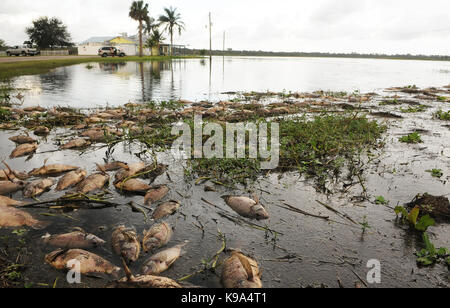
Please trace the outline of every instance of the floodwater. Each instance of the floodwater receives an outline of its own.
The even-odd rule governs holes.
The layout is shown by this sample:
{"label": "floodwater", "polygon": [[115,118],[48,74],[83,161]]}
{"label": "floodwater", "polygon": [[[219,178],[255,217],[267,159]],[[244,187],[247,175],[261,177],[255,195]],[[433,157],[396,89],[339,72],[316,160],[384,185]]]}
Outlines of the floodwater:
{"label": "floodwater", "polygon": [[[167,199],[178,200],[182,205],[180,211],[166,220],[174,226],[174,235],[168,247],[189,240],[185,254],[163,275],[177,280],[202,268],[202,260],[208,260],[220,249],[222,242],[218,237],[218,230],[225,235],[228,248],[240,249],[254,257],[261,266],[263,287],[340,286],[351,287],[366,283],[367,262],[374,258],[381,262],[381,284],[368,284],[369,287],[450,287],[449,269],[442,263],[428,268],[418,268],[414,252],[423,248],[421,237],[397,223],[393,207],[410,202],[418,192],[450,196],[450,132],[448,122],[432,120],[432,113],[439,109],[448,110],[449,102],[425,101],[402,95],[430,107],[424,113],[402,114],[402,119],[376,118],[390,127],[385,135],[386,147],[373,153],[377,158],[366,166],[363,174],[369,200],[355,201],[354,197],[362,194],[363,188],[357,183],[343,192],[337,190],[332,196],[317,192],[312,182],[292,173],[266,175],[251,187],[271,215],[271,220],[258,223],[280,233],[275,234],[232,222],[219,215],[217,209],[201,200],[212,202],[230,215],[234,215],[220,197],[224,195],[245,195],[249,192],[243,187],[232,189],[218,185],[215,192],[204,192],[204,185],[184,180],[183,164],[167,153],[158,153],[158,162],[169,165],[168,172],[157,178],[154,184],[166,184],[172,189]],[[225,74],[221,74],[222,58],[213,60],[210,96],[219,99],[221,92],[242,90],[265,91],[291,90],[296,91],[325,89],[373,91],[377,90],[385,96],[394,96],[393,92],[382,92],[381,87],[411,84],[439,87],[450,83],[448,74],[441,72],[449,67],[449,62],[333,59],[271,59],[225,58]],[[33,90],[25,92],[25,105],[88,107],[153,99],[162,100],[179,98],[195,100],[209,99],[209,67],[200,60],[180,60],[173,63],[129,63],[120,65],[96,64],[90,71],[83,65],[58,69],[46,75],[20,77],[15,82]],[[142,205],[142,196],[123,196],[110,186],[112,201],[124,206],[99,210],[80,209],[65,216],[43,216],[49,209],[26,209],[41,220],[52,222],[45,230],[30,230],[22,238],[7,229],[0,230],[0,243],[7,249],[17,244],[18,239],[23,241],[18,260],[28,263],[24,276],[37,287],[40,283],[50,286],[58,279],[57,286],[74,287],[103,286],[106,280],[83,276],[82,285],[68,285],[64,273],[44,264],[44,256],[53,249],[39,244],[39,238],[46,233],[64,233],[77,226],[106,240],[105,247],[91,250],[120,267],[120,258],[111,252],[111,234],[113,227],[121,223],[135,227],[139,234],[153,224],[126,205],[131,200]],[[19,158],[7,161],[12,169],[29,171],[42,165],[46,158],[49,164],[62,163],[78,165],[92,174],[106,156],[106,148],[92,147],[85,151],[57,151],[60,138],[69,139],[75,133],[68,128],[57,128],[46,138],[39,138],[39,151],[31,159]],[[139,144],[119,143],[110,159],[132,163],[140,160],[135,154],[147,149]],[[439,224],[429,229],[431,239],[436,247],[450,247],[449,224]],[[216,273],[206,272],[187,279],[190,284],[207,287],[220,287],[220,266]],[[325,209],[316,200],[329,204],[358,222],[368,221],[370,228],[363,235],[361,228]],[[1,156],[6,157],[16,146],[7,139],[20,133],[16,131],[0,131]],[[424,143],[417,145],[401,144],[397,138],[420,129]],[[379,106],[382,96],[364,104],[368,110],[398,113],[398,106]],[[329,216],[333,222],[292,212],[278,207],[286,203],[316,215]],[[38,198],[49,201],[64,195],[53,190]],[[148,258],[145,254],[130,268],[135,274],[139,273],[142,263]],[[426,170],[434,168],[444,170],[442,179],[433,178]],[[374,204],[374,196],[384,196],[389,202],[389,206]],[[21,201],[21,192],[11,196]],[[152,157],[140,157],[151,164]],[[17,253],[8,250],[15,259]],[[370,72],[379,66],[378,73]],[[258,73],[251,70],[259,66]],[[270,67],[279,69],[270,72]]]}
{"label": "floodwater", "polygon": [[128,102],[159,101],[177,100],[181,98],[194,101],[206,100],[213,101],[230,98],[220,93],[232,91],[272,91],[276,92],[287,91],[295,91],[307,92],[319,90],[341,91],[352,92],[356,90],[363,92],[375,91],[394,86],[415,85],[419,87],[442,86],[450,84],[450,62],[401,60],[323,58],[228,57],[213,57],[212,63],[207,59],[184,59],[165,62],[157,62],[137,63],[133,62],[115,63],[91,63],[92,68],[88,69],[87,64],[83,64],[59,68],[47,74],[32,76],[23,76],[14,80],[15,87],[28,89],[25,105],[40,105],[44,107],[57,106],[67,106],[81,108],[86,108],[123,105]]}

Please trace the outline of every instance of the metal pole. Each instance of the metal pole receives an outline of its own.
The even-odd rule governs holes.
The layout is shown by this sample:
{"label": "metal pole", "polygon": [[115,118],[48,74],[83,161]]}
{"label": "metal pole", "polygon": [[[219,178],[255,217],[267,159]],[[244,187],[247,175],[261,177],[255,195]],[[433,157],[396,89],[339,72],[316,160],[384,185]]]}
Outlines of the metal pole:
{"label": "metal pole", "polygon": [[212,28],[211,30],[212,26],[211,17],[211,11],[209,14],[209,22],[210,38],[210,58],[212,58]]}

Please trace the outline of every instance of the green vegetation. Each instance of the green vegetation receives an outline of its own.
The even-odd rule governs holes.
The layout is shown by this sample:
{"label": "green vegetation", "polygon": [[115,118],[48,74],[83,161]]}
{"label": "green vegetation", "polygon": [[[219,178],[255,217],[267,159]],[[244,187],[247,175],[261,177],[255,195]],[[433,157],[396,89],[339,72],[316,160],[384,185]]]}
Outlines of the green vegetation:
{"label": "green vegetation", "polygon": [[434,115],[434,118],[441,120],[448,121],[450,121],[450,110],[446,112],[445,112],[441,110],[437,111]]}
{"label": "green vegetation", "polygon": [[433,244],[430,240],[426,232],[424,232],[422,236],[425,246],[425,248],[418,252],[416,252],[417,259],[417,263],[422,266],[431,266],[437,262],[444,261],[450,267],[450,251],[447,247],[443,247],[437,250]]}
{"label": "green vegetation", "polygon": [[415,132],[405,136],[404,136],[400,138],[399,137],[399,141],[403,143],[414,144],[422,143],[423,142],[420,135],[416,132]]}
{"label": "green vegetation", "polygon": [[436,225],[435,224],[435,220],[428,215],[424,215],[419,220],[420,211],[420,207],[417,206],[408,213],[408,212],[405,208],[401,206],[397,206],[394,210],[397,216],[398,217],[401,213],[401,220],[403,224],[408,223],[409,221],[410,226],[414,227],[416,230],[424,232],[428,229],[428,227]]}
{"label": "green vegetation", "polygon": [[55,47],[70,46],[74,45],[71,42],[71,37],[67,30],[67,28],[60,19],[54,17],[49,19],[48,17],[41,17],[33,21],[33,26],[26,28],[26,32],[29,37],[31,44],[35,44],[41,49],[45,49]]}
{"label": "green vegetation", "polygon": [[[370,121],[365,116],[345,115],[320,115],[311,120],[303,117],[284,119],[279,122],[280,128],[280,157],[278,171],[296,171],[316,181],[318,188],[325,190],[327,181],[331,178],[336,178],[340,176],[344,167],[348,167],[349,172],[348,177],[352,178],[360,172],[361,168],[356,161],[359,156],[368,149],[380,145],[379,139],[385,130],[385,126],[381,126],[375,121]],[[210,177],[221,182],[239,182],[244,183],[246,179],[255,180],[261,173],[259,166],[261,159],[214,159],[214,158],[193,159],[192,164],[193,172],[202,177]],[[271,123],[267,123],[269,128]]]}
{"label": "green vegetation", "polygon": [[430,174],[434,177],[441,178],[443,175],[443,173],[441,169],[434,169],[430,170],[426,170],[426,172],[432,173]]}
{"label": "green vegetation", "polygon": [[385,205],[389,204],[389,200],[388,202],[383,196],[377,196],[375,199],[375,203],[378,204]]}
{"label": "green vegetation", "polygon": [[7,122],[11,120],[11,112],[7,109],[0,107],[0,123]]}
{"label": "green vegetation", "polygon": [[403,113],[416,113],[425,111],[428,106],[423,105],[420,105],[412,107],[411,106],[405,109],[406,108],[402,108],[399,110]]}
{"label": "green vegetation", "polygon": [[149,56],[145,57],[129,56],[130,57],[116,58],[86,57],[62,58],[61,59],[45,60],[24,61],[18,62],[8,62],[0,63],[0,79],[10,78],[23,75],[30,75],[43,74],[49,72],[49,71],[58,67],[67,66],[84,63],[96,62],[119,63],[129,61],[139,62],[154,61],[165,61],[173,59],[191,58],[194,56]]}

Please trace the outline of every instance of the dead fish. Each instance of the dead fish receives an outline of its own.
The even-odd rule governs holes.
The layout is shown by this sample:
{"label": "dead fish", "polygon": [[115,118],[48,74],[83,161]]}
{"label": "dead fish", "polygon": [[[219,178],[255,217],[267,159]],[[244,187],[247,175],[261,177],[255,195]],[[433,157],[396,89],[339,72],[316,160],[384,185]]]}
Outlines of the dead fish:
{"label": "dead fish", "polygon": [[163,272],[167,270],[181,255],[182,249],[187,243],[187,242],[162,251],[154,255],[147,260],[144,264],[142,270],[142,275],[158,275]]}
{"label": "dead fish", "polygon": [[102,142],[105,140],[106,134],[103,130],[90,130],[85,132],[80,136],[87,137],[88,137],[91,142]]}
{"label": "dead fish", "polygon": [[85,194],[104,187],[107,183],[109,180],[109,175],[102,173],[97,173],[91,175],[82,181],[78,186],[77,191]]}
{"label": "dead fish", "polygon": [[149,190],[148,190],[144,198],[144,204],[149,205],[150,205],[161,200],[169,193],[170,189],[168,186],[164,185],[160,185],[158,186],[153,187]]}
{"label": "dead fish", "polygon": [[20,145],[14,149],[10,155],[10,158],[15,158],[19,157],[26,156],[33,153],[37,150],[38,146],[38,144],[36,143],[28,143]]}
{"label": "dead fish", "polygon": [[173,214],[179,209],[181,205],[176,201],[170,201],[162,204],[158,206],[155,210],[152,215],[153,219],[161,219],[165,217]]}
{"label": "dead fish", "polygon": [[138,193],[144,193],[149,190],[152,187],[141,180],[137,179],[130,179],[125,182],[120,182],[115,184],[115,187],[119,190],[127,192]]}
{"label": "dead fish", "polygon": [[56,183],[53,179],[40,179],[42,180],[38,180],[28,183],[25,187],[23,193],[23,194],[25,198],[29,198],[38,196],[47,191]]}
{"label": "dead fish", "polygon": [[235,212],[244,217],[251,218],[249,219],[265,220],[269,218],[269,215],[263,206],[256,201],[247,197],[239,196],[222,196],[228,206],[230,206]]}
{"label": "dead fish", "polygon": [[21,180],[25,180],[28,178],[28,174],[23,172],[19,172],[14,170],[11,171],[6,169],[4,170],[0,170],[0,181],[17,180],[15,179]]}
{"label": "dead fish", "polygon": [[40,126],[38,127],[34,130],[34,134],[40,136],[44,136],[49,134],[50,133],[50,129],[44,126]]}
{"label": "dead fish", "polygon": [[78,184],[83,180],[84,180],[87,174],[86,170],[79,169],[70,172],[64,175],[59,181],[56,188],[56,191],[61,191]]}
{"label": "dead fish", "polygon": [[28,112],[33,112],[37,111],[38,112],[42,112],[46,111],[46,109],[42,107],[38,106],[31,106],[33,107],[28,107],[23,109],[23,111]]}
{"label": "dead fish", "polygon": [[57,269],[62,270],[68,270],[73,269],[69,266],[68,262],[72,260],[77,260],[80,264],[80,274],[106,273],[104,274],[117,275],[121,268],[115,266],[108,261],[95,254],[89,252],[81,249],[73,249],[67,250],[59,249],[55,251],[50,253],[45,256],[45,261],[52,266]]}
{"label": "dead fish", "polygon": [[39,221],[35,219],[28,213],[13,207],[0,204],[0,227],[16,227],[27,226],[31,227],[35,229],[40,229],[46,227],[47,223]]}
{"label": "dead fish", "polygon": [[114,252],[118,255],[123,257],[127,263],[133,262],[137,260],[139,256],[141,248],[137,236],[135,229],[127,228],[123,225],[120,225],[113,230],[112,237],[112,244]]}
{"label": "dead fish", "polygon": [[162,247],[166,245],[170,240],[173,234],[172,229],[168,223],[164,222],[157,224],[153,225],[148,231],[144,231],[143,234],[142,247],[145,252],[151,251]]}
{"label": "dead fish", "polygon": [[6,195],[14,193],[20,190],[22,190],[24,185],[23,182],[18,181],[14,182],[8,181],[0,181],[0,195]]}
{"label": "dead fish", "polygon": [[118,281],[112,283],[107,287],[118,288],[153,288],[162,289],[183,288],[177,282],[169,278],[157,276],[146,275],[136,277],[132,276],[130,278],[126,277],[123,278]]}
{"label": "dead fish", "polygon": [[34,143],[38,142],[34,139],[26,135],[17,135],[19,136],[14,136],[9,138],[9,140],[15,143],[20,144],[30,143]]}
{"label": "dead fish", "polygon": [[82,148],[90,145],[90,142],[82,138],[79,138],[72,140],[61,146],[61,149],[65,149]]}
{"label": "dead fish", "polygon": [[1,196],[0,194],[0,207],[1,205],[6,206],[17,206],[22,205],[22,202],[17,201],[13,199],[7,198],[9,197]]}
{"label": "dead fish", "polygon": [[222,284],[226,288],[262,288],[262,284],[260,279],[261,275],[258,265],[256,261],[248,257],[237,251],[233,251],[231,256],[224,262],[221,279]]}
{"label": "dead fish", "polygon": [[121,170],[116,173],[115,178],[114,184],[121,182],[127,178],[135,175],[145,169],[145,163],[141,162],[137,163],[131,164],[129,164],[125,170],[125,168]]}
{"label": "dead fish", "polygon": [[80,249],[92,248],[101,246],[106,243],[105,241],[96,236],[92,234],[87,233],[81,230],[80,231],[76,231],[64,234],[54,235],[47,234],[42,237],[43,242],[48,245],[60,248],[67,249],[82,248]]}
{"label": "dead fish", "polygon": [[103,165],[99,165],[98,168],[99,171],[105,171],[103,172],[110,171],[116,171],[120,169],[127,169],[128,167],[128,165],[126,163],[117,161],[116,162],[108,163]]}
{"label": "dead fish", "polygon": [[79,169],[79,167],[67,165],[59,164],[52,164],[50,165],[45,165],[39,168],[36,168],[29,172],[30,177],[31,176],[47,176],[56,175],[67,172]]}

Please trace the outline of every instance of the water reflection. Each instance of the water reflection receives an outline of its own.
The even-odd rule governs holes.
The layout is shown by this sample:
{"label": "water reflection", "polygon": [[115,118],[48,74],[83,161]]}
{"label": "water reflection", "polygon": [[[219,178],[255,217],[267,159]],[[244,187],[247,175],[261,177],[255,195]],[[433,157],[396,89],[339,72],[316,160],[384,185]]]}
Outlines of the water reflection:
{"label": "water reflection", "polygon": [[440,73],[444,70],[450,71],[450,62],[378,60],[364,59],[280,58],[220,57],[200,59],[186,59],[158,62],[91,63],[94,68],[89,69],[83,64],[56,69],[47,74],[36,76],[22,76],[13,81],[17,87],[31,89],[26,94],[25,105],[53,106],[57,105],[78,107],[113,106],[122,105],[130,101],[137,102],[152,100],[171,100],[181,98],[194,101],[231,99],[228,95],[222,95],[223,92],[238,91],[312,91],[319,90],[371,92],[393,86],[416,85],[421,87],[450,85],[450,75]]}

